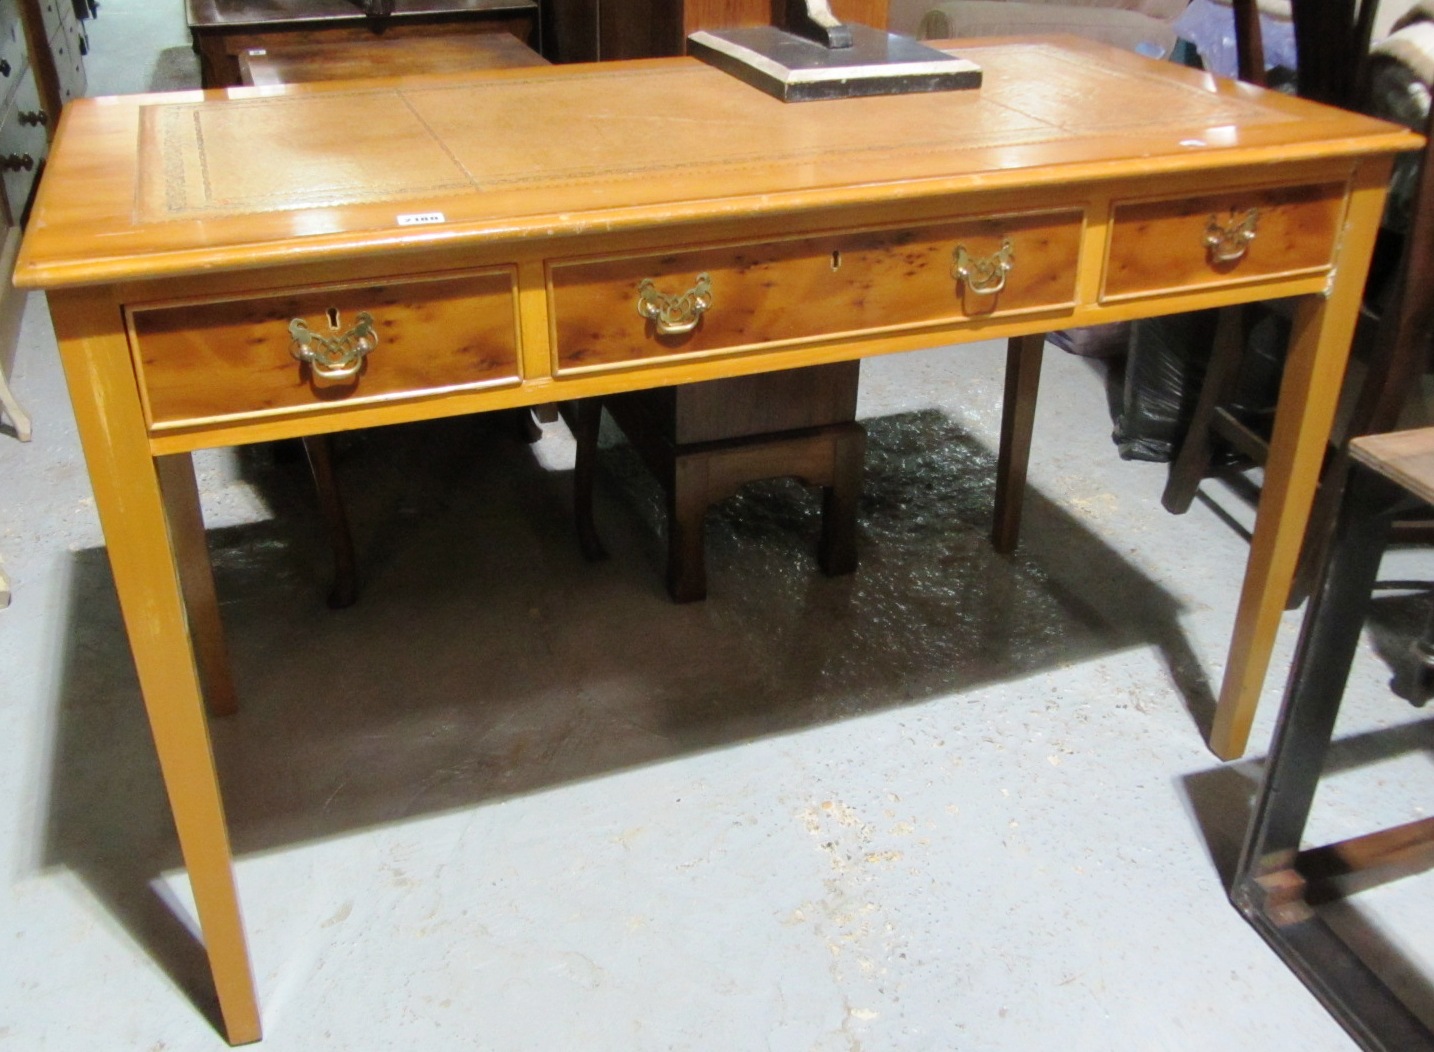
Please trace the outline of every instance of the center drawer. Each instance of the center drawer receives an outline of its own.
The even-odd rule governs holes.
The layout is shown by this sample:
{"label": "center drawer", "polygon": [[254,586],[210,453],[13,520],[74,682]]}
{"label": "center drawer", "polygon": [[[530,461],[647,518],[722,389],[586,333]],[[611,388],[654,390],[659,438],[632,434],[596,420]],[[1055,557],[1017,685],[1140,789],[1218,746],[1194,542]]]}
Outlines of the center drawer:
{"label": "center drawer", "polygon": [[825,339],[1019,314],[1073,305],[1083,212],[1067,210],[958,220],[914,228],[890,228],[695,249],[680,252],[562,261],[549,264],[548,279],[555,373],[560,375],[665,359],[734,352],[777,343]]}
{"label": "center drawer", "polygon": [[126,310],[131,347],[150,426],[156,430],[300,410],[338,401],[361,403],[519,382],[516,270],[496,268],[456,275],[382,284],[345,285],[292,291],[265,297],[133,305]]}

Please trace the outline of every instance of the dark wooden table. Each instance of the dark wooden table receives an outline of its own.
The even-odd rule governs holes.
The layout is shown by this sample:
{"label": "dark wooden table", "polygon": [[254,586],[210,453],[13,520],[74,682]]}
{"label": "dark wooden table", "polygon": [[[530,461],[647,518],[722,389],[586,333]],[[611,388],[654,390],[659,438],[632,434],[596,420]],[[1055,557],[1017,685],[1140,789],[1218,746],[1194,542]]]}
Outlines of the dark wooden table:
{"label": "dark wooden table", "polygon": [[202,86],[208,88],[240,85],[239,54],[250,49],[413,37],[432,38],[477,33],[508,33],[525,43],[537,44],[539,7],[537,0],[394,0],[392,13],[370,17],[353,0],[267,0],[262,5],[242,0],[186,0],[186,12],[194,47],[200,58]]}
{"label": "dark wooden table", "polygon": [[483,33],[441,37],[381,37],[365,40],[281,45],[245,50],[238,55],[242,84],[265,86],[425,74],[539,66],[548,64],[539,54],[508,33]]}

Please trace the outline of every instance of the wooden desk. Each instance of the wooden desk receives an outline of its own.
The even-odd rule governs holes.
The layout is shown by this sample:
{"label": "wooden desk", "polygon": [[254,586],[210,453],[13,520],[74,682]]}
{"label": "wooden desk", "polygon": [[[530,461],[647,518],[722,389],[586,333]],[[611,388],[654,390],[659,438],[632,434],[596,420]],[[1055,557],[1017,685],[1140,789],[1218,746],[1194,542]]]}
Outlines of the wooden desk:
{"label": "wooden desk", "polygon": [[[1259,695],[1319,470],[1393,156],[1422,142],[1405,129],[1076,41],[962,46],[986,71],[980,91],[784,105],[688,58],[492,72],[464,76],[79,101],[67,108],[15,274],[21,286],[46,288],[116,583],[230,1041],[257,1040],[259,1021],[200,688],[202,676],[215,712],[233,708],[190,457],[193,450],[775,370],[970,340],[1012,337],[998,493],[998,537],[1014,543],[1043,332],[1276,296],[1302,297],[1220,705],[1245,727]],[[366,358],[351,364],[300,364],[291,356],[306,328]],[[1216,751],[1238,755],[1244,736],[1235,732]]]}
{"label": "wooden desk", "polygon": [[526,43],[535,43],[539,9],[536,0],[394,0],[392,13],[377,17],[365,16],[360,5],[348,0],[265,0],[264,4],[245,0],[186,0],[186,13],[194,48],[200,57],[202,87],[210,88],[240,85],[239,55],[248,49],[289,46],[414,37],[431,39],[463,34],[499,32],[511,34]]}

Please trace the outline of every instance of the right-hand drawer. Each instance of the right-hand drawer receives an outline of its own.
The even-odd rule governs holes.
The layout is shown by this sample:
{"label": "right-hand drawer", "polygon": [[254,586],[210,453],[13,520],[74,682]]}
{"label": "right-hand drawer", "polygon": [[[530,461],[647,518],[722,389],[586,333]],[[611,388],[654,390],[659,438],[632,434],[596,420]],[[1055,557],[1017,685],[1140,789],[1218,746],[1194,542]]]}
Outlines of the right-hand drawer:
{"label": "right-hand drawer", "polygon": [[1259,188],[1190,197],[1115,202],[1100,301],[1109,302],[1178,290],[1236,284],[1273,277],[1318,273],[1331,267],[1344,209],[1346,186],[1341,183]]}

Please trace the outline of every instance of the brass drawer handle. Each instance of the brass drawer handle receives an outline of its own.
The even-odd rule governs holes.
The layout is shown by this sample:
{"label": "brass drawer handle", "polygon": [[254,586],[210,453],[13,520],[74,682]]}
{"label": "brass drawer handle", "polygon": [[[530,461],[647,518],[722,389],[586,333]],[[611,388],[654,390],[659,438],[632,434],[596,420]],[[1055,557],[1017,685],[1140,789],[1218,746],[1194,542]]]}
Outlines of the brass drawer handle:
{"label": "brass drawer handle", "polygon": [[1240,217],[1231,219],[1228,224],[1222,224],[1218,216],[1212,214],[1208,220],[1203,241],[1209,252],[1211,261],[1215,263],[1226,263],[1238,261],[1246,254],[1249,244],[1255,239],[1260,212],[1258,208],[1250,208]]}
{"label": "brass drawer handle", "polygon": [[644,279],[639,283],[637,310],[641,316],[654,322],[656,331],[660,335],[686,334],[694,330],[703,315],[713,304],[710,276],[701,272],[692,288],[678,295],[668,295],[658,291],[651,279]]}
{"label": "brass drawer handle", "polygon": [[[349,384],[357,378],[365,358],[379,344],[372,317],[368,312],[359,312],[353,327],[335,336],[325,336],[311,330],[302,318],[294,318],[288,326],[292,338],[291,353],[294,358],[310,366],[314,382],[318,386]],[[338,312],[331,309],[329,313],[330,327],[338,330]]]}
{"label": "brass drawer handle", "polygon": [[958,244],[954,253],[953,275],[958,281],[962,281],[971,292],[980,295],[995,295],[1003,290],[1014,260],[1013,248],[1009,239],[1003,237],[999,251],[985,258],[973,258],[968,252],[964,244]]}

